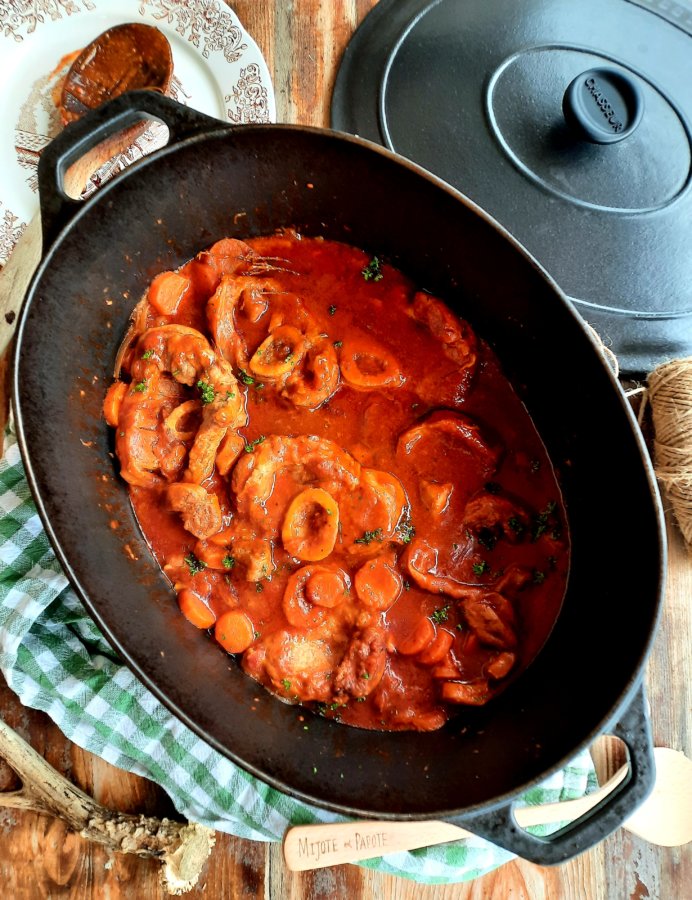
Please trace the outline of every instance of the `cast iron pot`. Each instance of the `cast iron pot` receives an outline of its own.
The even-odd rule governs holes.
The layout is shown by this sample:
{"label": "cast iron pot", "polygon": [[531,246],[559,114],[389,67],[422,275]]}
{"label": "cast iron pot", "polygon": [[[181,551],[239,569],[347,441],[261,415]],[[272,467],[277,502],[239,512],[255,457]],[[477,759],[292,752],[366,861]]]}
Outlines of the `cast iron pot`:
{"label": "cast iron pot", "polygon": [[[464,197],[425,171],[365,141],[324,131],[288,126],[228,127],[150,92],[125,95],[69,127],[45,150],[38,170],[45,250],[23,307],[17,335],[13,400],[25,469],[47,532],[78,594],[114,647],[161,701],[208,742],[251,773],[297,797],[349,815],[392,818],[445,817],[539,864],[561,862],[592,845],[620,825],[651,789],[654,774],[650,733],[641,690],[642,668],[654,634],[661,598],[665,555],[660,504],[644,444],[616,381],[580,321],[551,279],[501,227]],[[572,539],[572,562],[566,599],[556,626],[537,660],[505,693],[482,709],[464,709],[444,728],[432,734],[366,732],[330,722],[280,702],[247,677],[219,647],[180,616],[173,591],[153,560],[134,519],[100,410],[131,310],[156,272],[176,267],[221,237],[270,233],[282,226],[351,243],[386,258],[466,317],[495,350],[538,427],[560,475]],[[511,803],[518,794],[561,767],[604,730],[621,735],[630,750],[631,776],[620,792],[589,817],[549,840],[534,838],[515,826]],[[102,139],[147,114],[168,124],[169,146],[130,168],[82,205],[71,201],[61,189],[65,168]]]}

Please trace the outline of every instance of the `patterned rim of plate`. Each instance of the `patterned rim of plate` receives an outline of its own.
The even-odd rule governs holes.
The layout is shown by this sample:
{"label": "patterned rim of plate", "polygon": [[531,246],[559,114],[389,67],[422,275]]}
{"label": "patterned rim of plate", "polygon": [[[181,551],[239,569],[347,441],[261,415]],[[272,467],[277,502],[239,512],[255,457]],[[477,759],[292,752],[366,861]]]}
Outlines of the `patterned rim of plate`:
{"label": "patterned rim of plate", "polygon": [[[13,0],[9,4],[0,1],[0,45],[9,76],[0,103],[0,120],[11,126],[0,138],[0,267],[4,265],[31,217],[38,211],[36,170],[41,150],[62,127],[51,94],[63,78],[72,60],[66,56],[81,48],[109,27],[126,22],[144,22],[160,29],[167,37],[173,50],[174,72],[171,96],[221,120],[236,124],[276,121],[275,103],[270,74],[260,50],[232,11],[222,0],[91,0]],[[130,147],[93,174],[82,196],[88,196],[101,184],[135,160],[166,143],[166,128],[155,122]]]}

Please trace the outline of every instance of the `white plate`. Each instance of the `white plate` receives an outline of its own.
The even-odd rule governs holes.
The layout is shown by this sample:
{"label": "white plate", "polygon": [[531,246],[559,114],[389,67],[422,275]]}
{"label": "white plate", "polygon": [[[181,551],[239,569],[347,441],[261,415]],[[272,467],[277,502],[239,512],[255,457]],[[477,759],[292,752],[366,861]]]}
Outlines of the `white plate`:
{"label": "white plate", "polygon": [[[0,101],[0,266],[4,265],[26,224],[38,210],[36,168],[41,150],[60,129],[59,116],[51,96],[52,89],[63,78],[69,65],[63,58],[88,44],[109,27],[130,22],[143,22],[154,26],[164,33],[171,45],[174,65],[173,96],[200,111],[234,124],[275,121],[275,106],[270,74],[258,47],[223,0],[10,0],[9,4],[0,1],[0,55],[3,86]],[[165,143],[165,128],[154,124],[128,150],[94,174],[85,195],[129,163]]]}

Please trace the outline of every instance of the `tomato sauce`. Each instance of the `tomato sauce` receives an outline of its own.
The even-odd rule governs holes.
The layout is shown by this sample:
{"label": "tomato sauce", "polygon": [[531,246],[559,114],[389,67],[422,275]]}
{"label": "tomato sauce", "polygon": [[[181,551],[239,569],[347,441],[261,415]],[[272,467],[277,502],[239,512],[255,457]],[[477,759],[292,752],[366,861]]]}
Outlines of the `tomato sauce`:
{"label": "tomato sauce", "polygon": [[559,612],[567,577],[569,550],[564,511],[555,474],[536,429],[489,347],[439,300],[420,291],[398,270],[345,244],[286,233],[271,237],[221,241],[176,272],[158,276],[139,306],[122,355],[122,378],[109,389],[103,412],[116,430],[116,449],[139,523],[154,555],[174,585],[183,615],[238,657],[243,670],[285,701],[304,704],[350,725],[383,730],[438,729],[460,706],[484,704],[526,666],[543,644]]}

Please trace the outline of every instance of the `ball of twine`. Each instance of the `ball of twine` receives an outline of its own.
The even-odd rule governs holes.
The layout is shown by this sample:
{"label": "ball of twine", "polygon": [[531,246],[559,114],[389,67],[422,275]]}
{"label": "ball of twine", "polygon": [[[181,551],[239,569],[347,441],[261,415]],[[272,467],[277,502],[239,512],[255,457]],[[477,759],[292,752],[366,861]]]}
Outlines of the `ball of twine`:
{"label": "ball of twine", "polygon": [[673,511],[688,547],[692,550],[692,357],[673,360],[658,367],[648,377],[648,399],[654,431],[654,458],[656,474],[662,486],[666,489]]}

